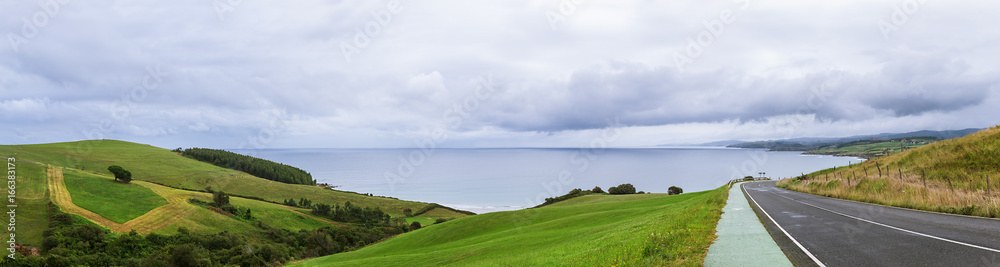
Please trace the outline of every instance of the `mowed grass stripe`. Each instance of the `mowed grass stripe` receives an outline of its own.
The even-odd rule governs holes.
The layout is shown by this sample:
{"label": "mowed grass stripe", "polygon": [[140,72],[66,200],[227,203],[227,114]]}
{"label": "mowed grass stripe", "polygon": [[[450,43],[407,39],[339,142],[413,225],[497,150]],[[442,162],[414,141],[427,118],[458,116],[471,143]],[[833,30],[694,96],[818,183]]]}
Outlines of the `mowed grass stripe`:
{"label": "mowed grass stripe", "polygon": [[[167,200],[170,204],[153,209],[141,216],[125,223],[119,231],[126,231],[135,230],[139,233],[145,234],[168,226],[177,222],[198,208],[186,202],[186,199],[194,195],[194,192],[186,192],[150,183],[137,181],[135,183],[149,189],[153,192]],[[182,192],[171,192],[173,191],[180,191]]]}
{"label": "mowed grass stripe", "polygon": [[70,193],[67,189],[64,183],[64,178],[62,168],[56,167],[49,165],[47,169],[48,184],[51,201],[61,207],[62,211],[78,215],[99,225],[111,229],[119,228],[120,224],[103,217],[93,212],[78,206],[74,204]]}
{"label": "mowed grass stripe", "polygon": [[64,181],[67,189],[72,196],[73,203],[82,208],[89,210],[117,223],[122,224],[138,217],[158,207],[169,204],[163,197],[146,187],[131,183],[127,184],[118,182],[106,177],[71,170],[63,173]]}

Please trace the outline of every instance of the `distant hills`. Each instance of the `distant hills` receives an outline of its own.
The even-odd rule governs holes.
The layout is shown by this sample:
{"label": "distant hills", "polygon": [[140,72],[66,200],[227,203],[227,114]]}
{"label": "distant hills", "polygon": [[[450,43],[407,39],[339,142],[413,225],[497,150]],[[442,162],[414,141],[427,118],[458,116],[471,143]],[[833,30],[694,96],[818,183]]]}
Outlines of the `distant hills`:
{"label": "distant hills", "polygon": [[807,151],[826,146],[835,145],[853,142],[861,140],[882,139],[888,140],[893,139],[921,137],[935,138],[939,140],[945,140],[963,137],[981,130],[976,128],[968,128],[970,129],[957,130],[935,131],[927,130],[904,133],[884,133],[872,135],[862,135],[839,138],[799,138],[776,140],[749,142],[725,141],[703,144],[706,146],[718,146],[726,143],[726,147],[741,148],[761,148],[776,151]]}

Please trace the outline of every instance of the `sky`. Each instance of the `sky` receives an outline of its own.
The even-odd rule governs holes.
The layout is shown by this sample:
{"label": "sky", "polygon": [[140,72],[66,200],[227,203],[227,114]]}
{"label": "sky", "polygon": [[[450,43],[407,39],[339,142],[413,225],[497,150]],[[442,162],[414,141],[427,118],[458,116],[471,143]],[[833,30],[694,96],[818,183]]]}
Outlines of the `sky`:
{"label": "sky", "polygon": [[515,1],[245,1],[234,0],[102,1],[0,1],[0,144],[25,144],[97,139],[118,139],[164,147],[263,148],[475,147],[641,147],[668,144],[696,144],[724,140],[765,140],[802,137],[832,137],[895,132],[983,128],[1000,124],[1000,63],[1000,34],[998,1],[754,1],[595,1],[573,0]]}

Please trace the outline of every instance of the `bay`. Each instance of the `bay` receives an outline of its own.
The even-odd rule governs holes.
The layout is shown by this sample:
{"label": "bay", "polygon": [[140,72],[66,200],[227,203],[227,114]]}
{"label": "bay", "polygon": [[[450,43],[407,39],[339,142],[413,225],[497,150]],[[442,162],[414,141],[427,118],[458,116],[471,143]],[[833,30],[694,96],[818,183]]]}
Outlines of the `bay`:
{"label": "bay", "polygon": [[341,190],[440,204],[479,213],[527,208],[544,202],[544,198],[562,195],[574,188],[591,189],[597,185],[604,189],[624,183],[632,183],[637,190],[662,194],[671,186],[680,186],[686,193],[714,189],[733,179],[765,172],[768,177],[777,178],[792,177],[822,169],[860,162],[858,158],[804,155],[799,152],[781,152],[750,149],[707,148],[703,147],[675,148],[618,148],[610,149],[547,148],[453,149],[268,149],[231,151],[296,166],[310,172],[318,182],[334,185]]}

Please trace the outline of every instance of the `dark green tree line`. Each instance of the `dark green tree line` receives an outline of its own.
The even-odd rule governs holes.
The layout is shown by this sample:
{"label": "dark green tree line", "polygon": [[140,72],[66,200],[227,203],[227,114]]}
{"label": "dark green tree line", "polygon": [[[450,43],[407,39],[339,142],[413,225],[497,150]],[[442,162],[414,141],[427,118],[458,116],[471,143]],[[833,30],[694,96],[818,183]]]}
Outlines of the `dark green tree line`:
{"label": "dark green tree line", "polygon": [[316,182],[309,173],[301,169],[291,166],[267,160],[222,150],[202,148],[191,148],[179,151],[184,156],[226,168],[242,171],[261,178],[284,183],[296,184],[315,185]]}

